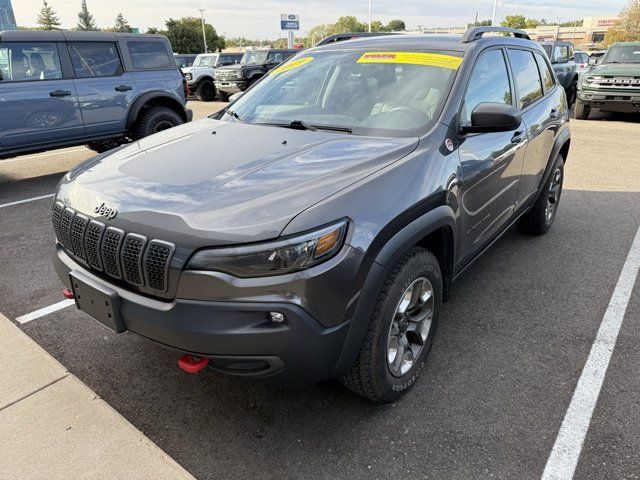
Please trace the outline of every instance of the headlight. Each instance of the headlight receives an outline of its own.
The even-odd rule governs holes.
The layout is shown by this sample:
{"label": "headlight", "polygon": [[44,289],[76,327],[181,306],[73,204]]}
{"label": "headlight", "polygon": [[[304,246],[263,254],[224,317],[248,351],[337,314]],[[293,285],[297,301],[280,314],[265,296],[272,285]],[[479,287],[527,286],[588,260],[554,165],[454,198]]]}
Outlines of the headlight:
{"label": "headlight", "polygon": [[601,80],[601,77],[599,76],[595,76],[592,75],[585,77],[584,83],[590,84]]}
{"label": "headlight", "polygon": [[261,277],[286,274],[309,268],[325,261],[331,258],[338,253],[344,242],[347,228],[347,220],[342,220],[331,225],[309,233],[273,242],[240,247],[208,249],[199,251],[192,257],[187,266],[188,270],[203,270],[223,272],[240,278]]}
{"label": "headlight", "polygon": [[186,72],[185,77],[187,80],[192,80],[193,77],[191,73],[187,73]]}

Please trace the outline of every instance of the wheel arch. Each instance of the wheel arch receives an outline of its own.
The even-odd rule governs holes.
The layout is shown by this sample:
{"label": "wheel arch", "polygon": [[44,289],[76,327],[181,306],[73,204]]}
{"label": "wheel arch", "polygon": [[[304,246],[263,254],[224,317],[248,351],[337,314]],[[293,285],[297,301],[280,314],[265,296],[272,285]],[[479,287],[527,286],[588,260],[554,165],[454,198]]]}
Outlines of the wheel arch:
{"label": "wheel arch", "polygon": [[142,111],[147,108],[154,106],[161,106],[170,108],[180,115],[184,122],[187,122],[187,116],[183,105],[177,99],[162,92],[149,92],[144,94],[135,101],[129,111],[126,124],[126,130],[128,131],[133,127]]}

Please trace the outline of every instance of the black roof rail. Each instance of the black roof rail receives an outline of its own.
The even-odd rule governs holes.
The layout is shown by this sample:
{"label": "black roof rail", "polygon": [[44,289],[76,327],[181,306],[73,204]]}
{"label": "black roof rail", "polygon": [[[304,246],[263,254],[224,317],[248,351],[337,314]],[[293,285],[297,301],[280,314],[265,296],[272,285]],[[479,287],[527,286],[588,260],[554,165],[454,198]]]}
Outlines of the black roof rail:
{"label": "black roof rail", "polygon": [[498,32],[501,33],[511,33],[514,37],[529,40],[531,40],[529,36],[526,32],[522,30],[505,27],[491,26],[482,26],[478,27],[471,27],[465,32],[461,41],[463,43],[467,43],[475,41],[481,38],[486,33]]}
{"label": "black roof rail", "polygon": [[348,40],[369,37],[383,36],[392,35],[398,35],[398,32],[354,32],[352,33],[344,33],[331,35],[319,41],[315,46],[320,46],[325,45],[331,43],[335,43]]}

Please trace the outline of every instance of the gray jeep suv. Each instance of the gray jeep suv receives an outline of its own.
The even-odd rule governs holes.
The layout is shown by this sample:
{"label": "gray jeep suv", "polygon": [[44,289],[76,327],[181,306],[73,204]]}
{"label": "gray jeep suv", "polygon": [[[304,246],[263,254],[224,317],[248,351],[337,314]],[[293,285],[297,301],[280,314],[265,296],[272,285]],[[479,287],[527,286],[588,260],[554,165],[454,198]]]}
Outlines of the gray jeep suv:
{"label": "gray jeep suv", "polygon": [[22,153],[80,144],[85,144],[99,152],[109,149],[131,140],[135,140],[191,120],[191,111],[186,108],[186,85],[172,55],[170,44],[165,36],[122,34],[99,32],[34,31],[2,31],[0,35],[0,158]]}
{"label": "gray jeep suv", "polygon": [[[477,27],[461,37],[397,35],[350,40],[304,51],[280,66],[229,107],[211,117],[161,133],[108,154],[99,155],[69,172],[59,185],[53,207],[53,225],[57,236],[55,268],[79,308],[118,333],[127,330],[184,353],[178,364],[191,373],[207,366],[227,373],[287,384],[306,384],[337,377],[357,393],[377,402],[391,402],[409,389],[423,370],[452,281],[514,224],[529,234],[543,234],[551,227],[558,209],[570,140],[566,96],[556,80],[544,51],[521,31],[495,27]],[[489,32],[509,33],[514,36],[484,36]]]}

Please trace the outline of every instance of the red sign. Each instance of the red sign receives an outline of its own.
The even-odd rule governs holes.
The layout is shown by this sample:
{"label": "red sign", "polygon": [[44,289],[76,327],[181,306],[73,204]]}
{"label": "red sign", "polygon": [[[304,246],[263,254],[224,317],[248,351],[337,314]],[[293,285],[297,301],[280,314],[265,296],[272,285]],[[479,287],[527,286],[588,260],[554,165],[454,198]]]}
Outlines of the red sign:
{"label": "red sign", "polygon": [[616,19],[600,19],[597,21],[597,25],[602,27],[607,26],[611,26],[616,24],[618,20]]}

